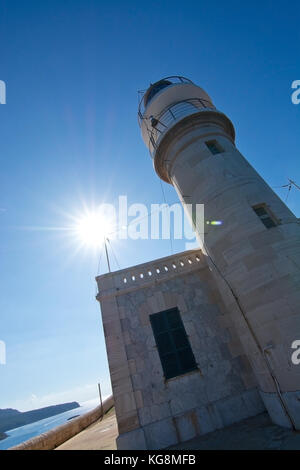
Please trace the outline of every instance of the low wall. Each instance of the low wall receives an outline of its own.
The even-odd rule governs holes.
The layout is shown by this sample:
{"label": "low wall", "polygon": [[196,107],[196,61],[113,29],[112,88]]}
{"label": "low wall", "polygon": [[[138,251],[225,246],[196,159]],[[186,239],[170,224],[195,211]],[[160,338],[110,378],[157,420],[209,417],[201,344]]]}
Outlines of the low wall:
{"label": "low wall", "polygon": [[[8,449],[11,450],[49,450],[54,449],[80,432],[94,422],[100,419],[102,411],[101,404],[98,407],[72,420],[49,431]],[[114,404],[113,395],[104,400],[103,403],[103,412],[106,413]],[[74,409],[74,413],[76,413],[76,409]]]}

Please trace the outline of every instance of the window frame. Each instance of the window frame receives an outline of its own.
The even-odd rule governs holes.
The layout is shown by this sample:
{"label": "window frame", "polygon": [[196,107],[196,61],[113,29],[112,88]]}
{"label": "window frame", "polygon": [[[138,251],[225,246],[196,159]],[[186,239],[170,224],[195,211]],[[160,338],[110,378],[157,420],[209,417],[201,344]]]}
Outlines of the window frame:
{"label": "window frame", "polygon": [[[253,206],[252,205],[252,209],[256,215],[260,220],[266,229],[270,230],[268,229],[274,228],[279,225],[279,221],[274,215],[267,205],[266,203],[260,203]],[[259,215],[257,212],[258,209],[263,209],[265,212],[265,214]],[[263,221],[270,220],[272,221],[272,225],[268,226],[267,227],[266,223]]]}
{"label": "window frame", "polygon": [[[175,307],[170,309],[164,310],[150,315],[150,322],[161,364],[165,380],[169,380],[190,373],[199,369],[187,334],[178,307]],[[164,351],[160,344],[159,338],[166,334],[171,348],[169,351]],[[172,373],[168,368],[171,365],[167,363],[167,356],[173,356],[176,360],[173,365],[174,369]],[[171,326],[170,319],[167,315],[175,311],[177,315],[175,325]],[[181,354],[185,352],[187,354],[186,358],[191,362],[191,367],[184,366]],[[176,333],[179,334],[179,339],[177,334],[177,340],[182,341],[183,339],[183,345],[178,347],[176,344]],[[157,323],[155,326],[155,320],[161,321],[162,328],[158,328]]]}
{"label": "window frame", "polygon": [[[214,140],[205,141],[205,144],[208,149],[212,155],[217,155],[225,152],[224,148],[221,145],[216,139],[212,139]],[[212,150],[212,147],[214,147],[218,150],[216,152]]]}

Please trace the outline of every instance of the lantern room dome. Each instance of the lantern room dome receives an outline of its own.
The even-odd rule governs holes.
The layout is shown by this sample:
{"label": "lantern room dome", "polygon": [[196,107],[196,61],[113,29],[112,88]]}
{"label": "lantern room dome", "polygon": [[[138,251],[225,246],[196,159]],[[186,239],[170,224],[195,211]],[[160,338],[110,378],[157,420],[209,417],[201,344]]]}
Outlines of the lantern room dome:
{"label": "lantern room dome", "polygon": [[151,84],[144,96],[144,105],[147,106],[147,105],[152,98],[161,90],[166,87],[172,84],[172,82],[168,80],[164,79],[152,84]]}

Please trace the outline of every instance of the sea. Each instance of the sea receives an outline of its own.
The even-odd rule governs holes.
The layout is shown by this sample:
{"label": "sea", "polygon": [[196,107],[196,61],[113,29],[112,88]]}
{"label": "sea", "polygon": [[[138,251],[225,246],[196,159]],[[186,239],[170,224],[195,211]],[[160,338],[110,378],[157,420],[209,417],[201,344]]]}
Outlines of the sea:
{"label": "sea", "polygon": [[[0,441],[0,450],[6,450],[13,446],[14,446],[63,424],[68,422],[68,418],[77,415],[81,415],[97,407],[100,404],[99,399],[90,400],[82,403],[79,407],[36,422],[20,427],[11,430],[5,431],[8,437]],[[103,400],[106,398],[105,396]]]}

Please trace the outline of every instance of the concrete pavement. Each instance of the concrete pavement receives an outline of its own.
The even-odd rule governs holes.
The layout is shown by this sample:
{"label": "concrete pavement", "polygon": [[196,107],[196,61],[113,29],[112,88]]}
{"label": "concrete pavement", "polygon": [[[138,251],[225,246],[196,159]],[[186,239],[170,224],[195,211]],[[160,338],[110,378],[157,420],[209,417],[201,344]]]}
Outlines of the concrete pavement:
{"label": "concrete pavement", "polygon": [[112,450],[116,449],[116,440],[118,433],[114,407],[106,413],[102,421],[99,420],[92,424],[81,432],[58,447],[54,450]]}

